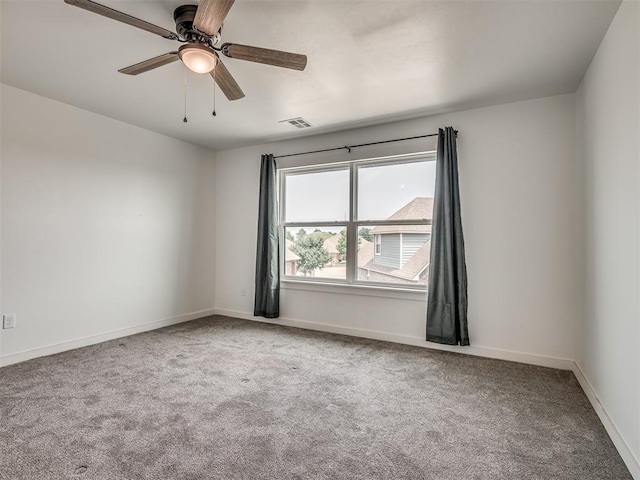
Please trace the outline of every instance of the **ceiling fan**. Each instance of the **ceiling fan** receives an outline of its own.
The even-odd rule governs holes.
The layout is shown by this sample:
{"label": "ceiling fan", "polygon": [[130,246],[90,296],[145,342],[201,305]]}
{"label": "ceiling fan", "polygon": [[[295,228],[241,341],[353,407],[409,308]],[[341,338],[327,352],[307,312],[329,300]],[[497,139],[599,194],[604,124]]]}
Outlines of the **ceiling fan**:
{"label": "ceiling fan", "polygon": [[304,55],[232,43],[225,43],[218,47],[221,37],[222,23],[236,0],[201,0],[199,5],[183,5],[175,9],[174,14],[176,33],[106,6],[97,3],[91,0],[63,0],[68,4],[93,12],[147,31],[171,40],[183,43],[178,49],[121,69],[120,73],[135,75],[181,60],[187,68],[197,73],[209,73],[229,100],[236,100],[246,96],[220,59],[220,53],[227,57],[302,71],[306,68],[307,57]]}

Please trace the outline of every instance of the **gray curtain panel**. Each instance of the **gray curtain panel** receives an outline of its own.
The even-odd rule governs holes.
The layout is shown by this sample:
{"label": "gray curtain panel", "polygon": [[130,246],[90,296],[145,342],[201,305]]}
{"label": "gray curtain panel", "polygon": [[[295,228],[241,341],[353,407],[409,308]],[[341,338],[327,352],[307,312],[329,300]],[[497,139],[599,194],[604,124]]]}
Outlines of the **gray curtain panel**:
{"label": "gray curtain panel", "polygon": [[434,201],[429,274],[426,341],[452,345],[469,345],[467,318],[467,278],[459,192],[457,158],[456,133],[451,126],[444,129],[439,129],[436,170],[436,184]]}
{"label": "gray curtain panel", "polygon": [[278,197],[276,175],[276,164],[273,155],[262,155],[261,162],[259,206],[256,263],[254,315],[269,318],[279,318],[279,295],[280,291],[279,258]]}

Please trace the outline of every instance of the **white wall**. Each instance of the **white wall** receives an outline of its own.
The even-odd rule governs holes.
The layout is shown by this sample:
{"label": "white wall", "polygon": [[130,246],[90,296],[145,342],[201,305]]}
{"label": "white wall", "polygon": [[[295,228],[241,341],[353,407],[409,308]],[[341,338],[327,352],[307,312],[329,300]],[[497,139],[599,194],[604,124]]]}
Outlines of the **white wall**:
{"label": "white wall", "polygon": [[585,245],[585,310],[580,328],[577,362],[591,385],[626,446],[621,444],[615,432],[610,432],[621,453],[636,476],[640,478],[640,350],[640,119],[640,4],[635,1],[627,1],[622,4],[577,93],[577,156],[584,165]]}
{"label": "white wall", "polygon": [[[567,95],[437,116],[217,153],[216,226],[216,307],[219,312],[249,318],[253,310],[253,290],[260,153],[281,154],[437,132],[438,127],[452,125],[460,131],[458,139],[463,222],[467,251],[470,333],[472,346],[467,352],[567,367],[569,363],[555,362],[551,359],[573,359],[581,293],[578,279],[580,260],[579,185],[574,156],[574,108],[572,95]],[[425,297],[386,298],[330,292],[321,292],[286,288],[282,293],[280,322],[425,345]],[[433,142],[423,140],[354,150],[354,154],[338,153],[288,159],[279,162],[280,166],[396,154],[432,148]],[[241,296],[241,289],[247,289],[247,296]]]}
{"label": "white wall", "polygon": [[214,305],[214,166],[213,152],[10,87],[1,85],[1,171],[2,265],[1,274],[2,312],[17,314],[17,329],[0,331],[0,360],[4,364],[150,328],[186,318],[195,313],[212,309]]}

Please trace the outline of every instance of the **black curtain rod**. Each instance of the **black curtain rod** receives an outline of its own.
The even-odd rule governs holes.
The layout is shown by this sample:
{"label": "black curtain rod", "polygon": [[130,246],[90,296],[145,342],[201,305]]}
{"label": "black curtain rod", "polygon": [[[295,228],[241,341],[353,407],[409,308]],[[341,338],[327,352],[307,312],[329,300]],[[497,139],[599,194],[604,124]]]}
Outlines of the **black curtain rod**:
{"label": "black curtain rod", "polygon": [[[438,132],[433,134],[429,134],[404,138],[380,141],[346,146],[324,149],[312,151],[289,154],[277,156],[274,156],[275,159],[295,156],[334,151],[347,149],[350,154],[353,148],[396,142],[430,137],[437,136]],[[454,131],[457,137],[458,130],[456,130]]]}

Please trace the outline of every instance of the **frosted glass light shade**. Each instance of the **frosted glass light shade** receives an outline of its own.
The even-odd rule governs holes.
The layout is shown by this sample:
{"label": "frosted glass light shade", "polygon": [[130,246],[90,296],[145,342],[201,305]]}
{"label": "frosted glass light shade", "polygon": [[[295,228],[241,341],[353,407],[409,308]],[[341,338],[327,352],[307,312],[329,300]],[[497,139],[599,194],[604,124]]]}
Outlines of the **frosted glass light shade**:
{"label": "frosted glass light shade", "polygon": [[209,73],[214,69],[217,63],[217,59],[215,53],[206,47],[198,44],[188,44],[182,46],[179,50],[179,56],[187,68],[196,73]]}

